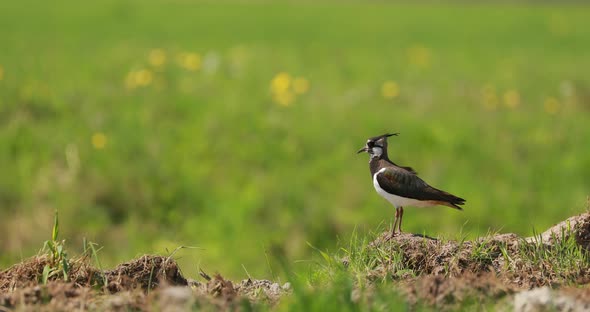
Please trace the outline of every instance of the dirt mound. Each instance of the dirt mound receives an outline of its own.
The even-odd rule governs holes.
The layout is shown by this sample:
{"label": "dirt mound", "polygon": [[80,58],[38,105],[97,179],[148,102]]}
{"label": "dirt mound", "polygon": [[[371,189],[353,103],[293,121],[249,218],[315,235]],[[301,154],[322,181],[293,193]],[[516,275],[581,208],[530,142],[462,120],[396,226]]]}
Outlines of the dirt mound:
{"label": "dirt mound", "polygon": [[[48,278],[49,281],[58,280],[69,282],[77,286],[102,287],[106,286],[110,292],[116,292],[138,288],[146,290],[157,286],[162,283],[169,285],[187,285],[187,281],[182,275],[174,259],[160,256],[146,255],[137,259],[121,264],[112,270],[101,271],[91,266],[86,258],[70,260],[68,266],[67,277],[57,274]],[[51,263],[46,255],[40,255],[15,265],[0,273],[0,291],[4,291],[36,286],[42,282],[44,268]]]}
{"label": "dirt mound", "polygon": [[[68,261],[67,277],[59,274],[53,275],[44,285],[43,280],[43,273],[46,266],[51,264],[47,255],[37,256],[15,265],[0,273],[0,307],[13,308],[19,306],[40,306],[48,310],[71,310],[76,309],[97,308],[97,302],[106,302],[99,299],[105,292],[99,290],[103,289],[108,293],[128,292],[123,295],[106,300],[109,310],[117,310],[120,305],[124,310],[141,308],[146,300],[146,290],[153,289],[161,285],[187,285],[187,281],[182,275],[174,259],[160,256],[146,255],[118,266],[114,270],[101,271],[89,265],[88,259],[84,257]],[[125,296],[134,300],[124,300]]]}
{"label": "dirt mound", "polygon": [[[368,246],[367,252],[354,262],[369,261],[362,266],[372,268],[365,274],[368,280],[394,280],[393,286],[400,291],[411,305],[424,304],[440,310],[454,310],[463,308],[466,301],[473,302],[477,310],[485,309],[485,304],[501,301],[523,308],[544,304],[533,300],[535,296],[524,292],[530,289],[537,290],[548,286],[544,293],[548,299],[543,301],[562,306],[589,305],[590,265],[588,254],[590,247],[590,213],[569,218],[536,237],[523,238],[513,234],[490,235],[471,241],[442,240],[405,233],[392,237],[385,232]],[[189,310],[194,308],[215,309],[239,309],[260,302],[273,305],[284,295],[290,293],[290,286],[263,280],[248,279],[237,283],[228,280],[217,274],[212,277],[202,272],[203,282],[187,281],[171,257],[147,255],[119,265],[110,271],[93,268],[87,256],[71,260],[65,264],[59,263],[68,269],[48,276],[47,267],[52,265],[49,256],[41,254],[0,272],[0,311],[17,308],[30,308],[36,310],[101,310],[118,311],[155,309],[165,311]]]}
{"label": "dirt mound", "polygon": [[182,275],[176,263],[172,258],[159,256],[145,255],[137,259],[121,264],[114,269],[103,272],[107,282],[107,289],[111,292],[119,292],[123,290],[132,290],[136,288],[140,288],[144,290],[153,289],[161,284],[170,285],[188,285],[187,281]]}
{"label": "dirt mound", "polygon": [[493,272],[476,274],[466,273],[454,278],[449,278],[438,275],[428,275],[412,280],[402,282],[401,292],[411,305],[424,305],[433,308],[438,311],[452,311],[465,310],[467,306],[471,308],[467,310],[485,311],[489,310],[539,311],[590,311],[590,288],[567,287],[559,288],[553,288],[546,286],[524,290],[520,290],[498,279]]}
{"label": "dirt mound", "polygon": [[46,284],[42,283],[43,270],[49,261],[45,255],[34,257],[0,272],[0,312],[3,307],[10,309],[18,307],[36,307],[35,310],[106,310],[113,311],[146,310],[155,307],[165,311],[187,310],[197,301],[201,307],[222,308],[236,308],[253,301],[275,304],[282,295],[288,292],[288,285],[281,287],[276,283],[265,280],[245,280],[235,284],[218,274],[212,278],[206,274],[202,274],[206,282],[190,281],[184,278],[175,261],[169,257],[147,255],[119,265],[111,270],[101,271],[89,266],[85,258],[70,261],[67,279],[59,275],[48,280]]}
{"label": "dirt mound", "polygon": [[391,237],[389,232],[384,233],[370,244],[375,259],[379,260],[368,276],[372,279],[390,278],[399,281],[400,289],[407,297],[410,303],[422,302],[444,310],[453,310],[458,302],[463,302],[467,297],[476,302],[485,298],[489,299],[501,298],[524,290],[547,286],[554,288],[571,285],[577,286],[590,284],[590,266],[587,253],[590,249],[590,212],[569,218],[539,235],[526,238],[520,237],[515,234],[503,234],[491,235],[471,241],[447,241],[406,233]]}
{"label": "dirt mound", "polygon": [[217,307],[238,307],[245,300],[252,302],[262,302],[273,305],[277,303],[282,296],[290,292],[290,283],[285,283],[282,287],[277,283],[266,280],[257,280],[249,278],[238,283],[234,283],[224,278],[219,274],[215,274],[213,278],[201,271],[201,276],[207,281],[203,283],[195,281],[190,281],[189,284],[194,289],[198,296],[213,304]]}
{"label": "dirt mound", "polygon": [[413,234],[403,233],[393,237],[387,231],[370,244],[382,254],[393,255],[388,259],[399,259],[399,261],[381,261],[372,273],[377,276],[390,273],[394,279],[405,279],[404,272],[411,272],[413,276],[434,275],[441,275],[449,277],[457,277],[465,273],[474,274],[493,272],[506,284],[518,288],[530,288],[544,286],[554,286],[570,282],[585,283],[590,282],[590,272],[586,266],[577,267],[569,263],[562,263],[557,260],[580,247],[584,250],[588,250],[590,233],[590,213],[585,213],[562,222],[538,236],[526,238],[519,237],[515,234],[500,234],[483,237],[473,241],[445,241]]}
{"label": "dirt mound", "polygon": [[455,278],[449,278],[439,275],[430,275],[415,279],[413,279],[403,282],[402,292],[410,303],[415,304],[419,303],[445,310],[458,310],[466,301],[479,302],[485,302],[489,300],[496,300],[501,299],[515,292],[514,288],[502,282],[493,273],[483,273],[477,274],[467,273]]}
{"label": "dirt mound", "polygon": [[[4,291],[28,287],[37,285],[42,282],[44,268],[51,264],[48,255],[42,255],[33,257],[0,272],[0,291]],[[100,283],[99,279],[101,272],[90,265],[84,258],[69,261],[69,268],[67,280],[78,286],[85,285],[95,285]],[[48,277],[48,281],[63,279],[63,276],[56,275]]]}
{"label": "dirt mound", "polygon": [[[516,251],[518,244],[518,236],[511,234],[505,234],[488,237],[479,240],[462,242],[452,241],[444,241],[412,234],[403,233],[391,238],[389,233],[385,233],[370,245],[384,253],[397,256],[402,262],[382,263],[377,268],[376,273],[382,273],[396,271],[400,268],[408,270],[417,275],[441,274],[455,276],[465,272],[475,272],[490,271],[493,264],[502,254],[503,249],[510,252]],[[396,279],[404,279],[404,276],[395,275]]]}
{"label": "dirt mound", "polygon": [[16,289],[11,292],[0,293],[0,307],[13,308],[19,306],[43,306],[47,311],[56,310],[61,310],[66,311],[83,309],[87,306],[86,302],[95,295],[91,288],[78,286],[73,283],[67,283],[59,281],[52,281],[44,285],[40,285],[27,287]]}

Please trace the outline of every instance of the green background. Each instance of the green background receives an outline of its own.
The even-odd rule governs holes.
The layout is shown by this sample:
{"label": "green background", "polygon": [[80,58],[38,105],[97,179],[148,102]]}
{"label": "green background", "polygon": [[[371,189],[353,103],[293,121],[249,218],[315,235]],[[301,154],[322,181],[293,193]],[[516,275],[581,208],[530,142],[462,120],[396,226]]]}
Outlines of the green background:
{"label": "green background", "polygon": [[[334,250],[355,231],[363,235],[389,227],[395,210],[374,192],[365,155],[354,154],[369,137],[391,131],[402,134],[390,140],[390,159],[415,168],[426,182],[467,199],[463,213],[449,208],[405,209],[404,230],[436,236],[471,238],[491,230],[529,235],[586,209],[590,183],[590,27],[590,9],[580,5],[425,3],[353,2],[342,3],[153,1],[74,1],[1,1],[0,13],[0,269],[34,254],[50,236],[54,209],[59,209],[61,234],[72,251],[80,251],[83,237],[104,246],[99,256],[107,267],[144,253],[168,253],[181,245],[200,247],[177,253],[183,271],[194,278],[198,268],[232,277],[273,277],[281,274],[273,257],[283,253],[291,264],[310,259],[314,247]],[[290,83],[278,93],[272,82],[278,74]],[[303,86],[297,95],[293,88],[295,77]],[[390,86],[390,97],[384,96],[384,84]]]}

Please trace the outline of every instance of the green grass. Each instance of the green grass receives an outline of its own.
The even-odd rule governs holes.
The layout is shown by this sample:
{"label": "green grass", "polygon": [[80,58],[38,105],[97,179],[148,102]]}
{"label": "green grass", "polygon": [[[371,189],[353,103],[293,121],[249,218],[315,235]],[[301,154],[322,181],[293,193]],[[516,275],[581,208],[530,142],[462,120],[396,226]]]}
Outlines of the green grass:
{"label": "green grass", "polygon": [[[331,253],[316,249],[311,261],[305,263],[309,271],[300,275],[288,275],[289,280],[294,282],[293,295],[282,300],[278,310],[311,311],[329,311],[341,309],[350,311],[413,310],[455,310],[459,308],[465,311],[488,309],[495,310],[504,309],[511,299],[511,295],[519,281],[523,283],[520,287],[526,289],[528,285],[539,283],[557,288],[561,286],[579,287],[590,269],[589,254],[578,244],[571,228],[564,228],[558,237],[553,235],[551,246],[535,235],[528,241],[521,238],[498,244],[496,233],[489,233],[467,243],[460,238],[439,241],[434,249],[425,238],[423,245],[417,244],[410,246],[407,242],[394,240],[371,247],[367,245],[377,237],[374,233],[359,237],[355,231],[349,242],[344,243],[337,252]],[[415,259],[424,254],[424,260],[435,262],[446,257],[450,251],[446,248],[455,244],[459,247],[452,254],[471,266],[480,266],[479,271],[463,271],[448,267],[437,273],[450,280],[457,279],[445,298],[440,297],[440,307],[430,305],[421,297],[412,305],[404,294],[404,288],[429,275],[425,266],[416,266]],[[470,274],[474,274],[485,283],[464,288],[457,286],[469,281]],[[423,296],[429,295],[429,289],[419,289],[420,285],[433,288],[434,283],[423,283],[413,287]],[[492,268],[492,260],[497,260],[504,257],[505,267]],[[290,268],[295,271],[304,272],[299,268]],[[471,251],[464,255],[463,250]],[[495,273],[486,275],[490,270]]]}
{"label": "green grass", "polygon": [[[0,84],[0,263],[2,267],[34,254],[50,228],[54,209],[60,209],[61,235],[72,246],[82,246],[82,236],[103,246],[102,263],[106,268],[142,253],[166,253],[181,245],[203,248],[180,252],[183,271],[196,277],[198,266],[236,278],[246,277],[244,269],[257,278],[283,274],[272,255],[284,255],[288,261],[306,260],[314,251],[307,243],[322,250],[336,250],[339,241],[348,241],[355,228],[363,235],[392,220],[393,208],[373,191],[365,157],[354,154],[368,137],[389,131],[402,133],[391,141],[391,159],[415,168],[427,182],[468,199],[464,213],[440,207],[428,210],[408,209],[404,225],[406,231],[447,236],[461,231],[471,238],[491,230],[529,235],[582,210],[590,187],[589,102],[590,97],[588,7],[579,6],[442,5],[370,4],[217,3],[178,1],[101,1],[97,3],[4,1],[0,4],[0,65],[2,69]],[[280,71],[309,80],[310,88],[286,108],[276,103],[270,90],[271,81]],[[204,64],[195,72],[178,65],[176,57],[185,52],[199,53]],[[128,88],[125,78],[147,69],[153,77],[145,87]],[[147,59],[153,49],[161,49],[168,58],[164,66],[155,69]],[[393,100],[382,97],[381,86],[388,80],[397,82],[399,93]]]}
{"label": "green grass", "polygon": [[65,241],[58,241],[59,229],[58,214],[56,210],[54,219],[54,223],[50,240],[45,241],[42,251],[46,253],[49,259],[49,263],[44,266],[42,277],[42,284],[47,284],[48,279],[56,275],[61,275],[66,282],[69,278],[69,262],[67,253],[65,247]]}

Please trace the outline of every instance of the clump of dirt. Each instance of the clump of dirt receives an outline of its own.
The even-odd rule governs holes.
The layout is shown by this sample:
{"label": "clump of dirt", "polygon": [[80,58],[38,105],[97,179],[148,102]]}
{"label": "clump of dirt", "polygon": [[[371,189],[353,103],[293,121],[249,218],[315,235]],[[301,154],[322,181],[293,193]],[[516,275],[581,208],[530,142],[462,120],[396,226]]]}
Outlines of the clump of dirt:
{"label": "clump of dirt", "polygon": [[108,281],[107,288],[111,293],[119,292],[125,290],[131,290],[138,288],[145,290],[153,289],[161,284],[172,285],[188,285],[187,281],[182,275],[176,263],[172,258],[159,256],[145,255],[137,259],[118,265],[115,269],[106,271],[105,270],[104,275]]}
{"label": "clump of dirt", "polygon": [[193,305],[218,309],[236,308],[254,302],[276,303],[281,296],[289,290],[269,281],[248,279],[238,283],[234,283],[217,274],[212,278],[203,272],[202,275],[206,282],[186,281],[174,259],[167,257],[147,255],[119,265],[111,270],[101,271],[89,265],[87,259],[70,260],[68,279],[58,274],[50,279],[46,284],[42,283],[43,268],[50,263],[46,255],[40,255],[15,265],[0,273],[0,312],[3,307],[10,309],[18,307],[35,307],[35,310],[100,310],[119,311],[138,310],[145,311],[157,306],[162,311],[190,310]]}
{"label": "clump of dirt", "polygon": [[519,237],[515,234],[500,234],[483,237],[473,241],[445,241],[413,234],[404,233],[391,237],[389,232],[384,233],[371,243],[372,248],[389,255],[397,254],[400,261],[381,261],[372,274],[379,276],[390,273],[394,279],[404,279],[403,275],[395,274],[399,271],[410,271],[415,275],[443,275],[449,277],[455,277],[467,273],[478,273],[492,272],[501,277],[504,283],[523,288],[558,285],[569,281],[586,282],[590,281],[590,271],[583,267],[578,268],[574,267],[568,268],[556,267],[559,265],[551,255],[558,256],[569,239],[574,239],[577,244],[585,250],[588,246],[588,237],[590,237],[590,214],[586,213],[571,218],[551,228],[539,236],[526,238]]}
{"label": "clump of dirt", "polygon": [[206,279],[206,283],[193,282],[192,285],[198,295],[202,298],[208,298],[210,302],[217,307],[223,307],[234,306],[236,302],[241,298],[238,293],[232,282],[224,278],[219,274],[215,274],[213,278],[201,271],[201,276]]}
{"label": "clump of dirt", "polygon": [[526,238],[520,237],[515,234],[500,234],[483,237],[473,241],[446,241],[418,235],[404,233],[391,237],[389,232],[383,234],[370,244],[375,253],[380,260],[368,278],[390,278],[400,282],[400,288],[407,296],[410,302],[425,302],[437,307],[444,306],[452,311],[455,303],[460,302],[467,298],[499,298],[522,290],[545,286],[554,288],[566,285],[584,285],[590,283],[590,267],[587,256],[577,257],[568,253],[579,249],[582,254],[590,251],[590,212],[570,218],[556,225],[540,235]]}
{"label": "clump of dirt", "polygon": [[134,300],[126,304],[123,296],[114,297],[109,309],[116,309],[119,305],[125,310],[129,308],[137,308],[143,305],[146,291],[162,285],[187,285],[187,281],[182,275],[174,259],[160,256],[146,255],[118,266],[114,270],[101,271],[91,266],[87,258],[83,257],[68,261],[67,278],[60,272],[49,277],[45,286],[42,282],[44,268],[50,264],[49,256],[41,255],[29,259],[0,272],[0,307],[6,307],[10,308],[18,306],[41,305],[47,309],[69,310],[87,308],[91,302],[102,295],[104,289],[108,293],[117,293],[125,291],[138,293],[132,296]]}
{"label": "clump of dirt", "polygon": [[[0,272],[0,291],[4,291],[23,288],[38,285],[42,280],[44,268],[51,264],[48,255],[41,255],[33,257]],[[89,264],[86,258],[80,258],[69,261],[68,268],[67,280],[78,286],[85,285],[95,285],[101,282],[99,279],[101,272]],[[60,280],[64,279],[63,275],[55,274],[48,277],[48,281]]]}
{"label": "clump of dirt", "polygon": [[88,298],[93,296],[91,288],[80,287],[72,283],[67,283],[56,281],[52,281],[45,285],[38,285],[15,289],[13,292],[4,292],[0,294],[0,307],[4,307],[11,308],[19,306],[36,306],[43,305],[48,310],[53,310],[57,308],[60,310],[74,310],[83,309]]}
{"label": "clump of dirt", "polygon": [[41,280],[42,273],[45,265],[49,263],[47,256],[40,256],[38,257],[34,257],[14,265],[6,270],[0,272],[0,291],[4,291],[12,289],[22,288],[38,284]]}
{"label": "clump of dirt", "polygon": [[493,300],[499,300],[515,292],[515,288],[502,282],[492,273],[488,272],[478,274],[466,273],[454,278],[448,278],[441,275],[428,275],[418,278],[408,280],[402,282],[401,290],[410,304],[415,304],[419,303],[445,310],[457,310],[468,301],[475,303],[483,303]]}
{"label": "clump of dirt", "polygon": [[[138,288],[145,290],[157,287],[161,282],[170,285],[187,285],[187,281],[182,275],[174,259],[160,256],[146,255],[137,259],[121,264],[112,270],[101,271],[91,266],[87,258],[79,258],[68,261],[67,279],[61,272],[49,276],[48,281],[61,280],[80,287],[105,287],[111,292],[116,292]],[[42,281],[44,268],[50,264],[49,256],[45,255],[38,255],[13,266],[4,271],[0,272],[0,291],[19,289],[39,285]]]}
{"label": "clump of dirt", "polygon": [[272,304],[277,303],[281,296],[290,291],[291,287],[290,283],[286,283],[280,286],[278,283],[267,280],[256,280],[250,278],[241,281],[236,287],[237,290],[241,295],[246,297],[253,301],[257,301],[261,300],[272,303]]}
{"label": "clump of dirt", "polygon": [[264,302],[273,305],[277,303],[282,296],[290,292],[290,283],[285,283],[282,287],[278,283],[267,280],[257,280],[249,278],[238,283],[234,283],[224,278],[220,274],[216,274],[212,277],[202,271],[200,275],[206,280],[205,284],[195,281],[188,282],[196,292],[203,297],[208,297],[210,302],[219,307],[235,306],[240,304],[245,300],[252,302]]}

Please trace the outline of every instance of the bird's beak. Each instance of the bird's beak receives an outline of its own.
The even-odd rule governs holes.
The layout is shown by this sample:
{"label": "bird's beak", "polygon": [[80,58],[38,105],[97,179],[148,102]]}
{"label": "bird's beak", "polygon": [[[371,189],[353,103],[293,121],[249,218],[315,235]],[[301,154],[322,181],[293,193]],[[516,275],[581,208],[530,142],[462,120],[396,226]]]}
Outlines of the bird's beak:
{"label": "bird's beak", "polygon": [[357,150],[357,154],[361,153],[362,152],[366,152],[368,151],[368,147],[366,146],[362,148],[358,151]]}

